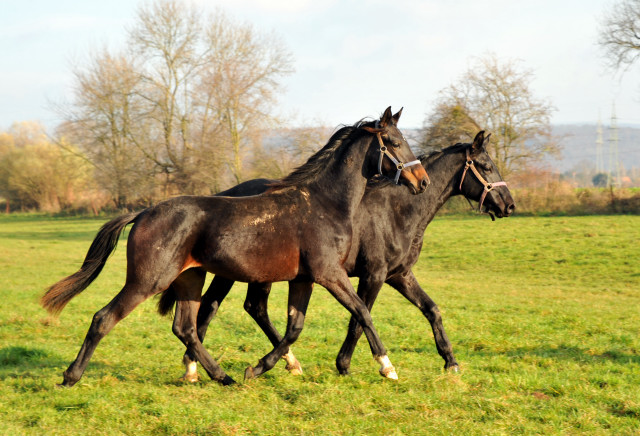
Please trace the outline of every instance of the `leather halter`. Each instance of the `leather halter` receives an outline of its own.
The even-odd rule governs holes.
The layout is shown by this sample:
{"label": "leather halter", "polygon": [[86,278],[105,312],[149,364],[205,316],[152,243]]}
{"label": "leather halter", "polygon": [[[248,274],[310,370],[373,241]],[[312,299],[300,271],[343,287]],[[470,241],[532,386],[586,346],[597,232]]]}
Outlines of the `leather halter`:
{"label": "leather halter", "polygon": [[[405,163],[397,160],[388,150],[386,146],[384,145],[380,131],[376,135],[378,139],[380,146],[380,152],[378,164],[378,173],[382,176],[382,167],[383,157],[386,155],[393,163],[396,167],[397,171],[394,180],[395,184],[399,184],[399,178],[402,171],[406,168],[415,165],[421,164],[420,160],[416,159],[416,160]],[[376,121],[376,128],[378,128],[378,121]]]}
{"label": "leather halter", "polygon": [[474,162],[470,157],[468,148],[466,148],[466,161],[465,165],[460,182],[459,189],[461,191],[463,182],[468,169],[470,168],[472,172],[476,177],[480,183],[484,186],[484,189],[479,202],[478,211],[482,213],[482,206],[485,198],[488,192],[499,186],[507,186],[506,181],[500,181],[491,183],[487,182],[479,172],[475,166]]}

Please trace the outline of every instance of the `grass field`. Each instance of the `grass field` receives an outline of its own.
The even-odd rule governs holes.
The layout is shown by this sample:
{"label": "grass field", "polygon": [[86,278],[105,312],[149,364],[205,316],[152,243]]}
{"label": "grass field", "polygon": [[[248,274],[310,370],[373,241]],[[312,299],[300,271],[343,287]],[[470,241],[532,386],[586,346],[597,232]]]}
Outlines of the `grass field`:
{"label": "grass field", "polygon": [[[238,285],[222,307],[204,344],[238,384],[225,388],[205,378],[197,384],[180,383],[182,346],[171,332],[171,319],[156,316],[154,299],[143,303],[102,341],[79,384],[70,389],[55,388],[64,370],[76,356],[94,313],[111,299],[124,283],[124,239],[97,281],[67,306],[58,319],[49,316],[37,303],[46,286],[77,270],[91,241],[104,219],[57,218],[17,215],[0,218],[0,434],[284,434],[639,434],[640,426],[640,216],[514,217],[493,222],[485,217],[440,217],[428,228],[423,255],[414,270],[424,288],[439,305],[462,372],[456,374],[444,373],[429,326],[420,312],[389,287],[384,288],[373,311],[374,322],[400,375],[397,383],[380,377],[365,340],[360,341],[352,362],[352,376],[338,376],[333,362],[345,335],[348,315],[322,288],[317,288],[310,303],[305,330],[293,348],[306,373],[299,378],[287,374],[283,361],[263,377],[243,384],[243,370],[271,349],[268,342],[242,309],[245,288]],[[278,328],[284,330],[286,287],[278,285],[272,293],[270,312]]]}

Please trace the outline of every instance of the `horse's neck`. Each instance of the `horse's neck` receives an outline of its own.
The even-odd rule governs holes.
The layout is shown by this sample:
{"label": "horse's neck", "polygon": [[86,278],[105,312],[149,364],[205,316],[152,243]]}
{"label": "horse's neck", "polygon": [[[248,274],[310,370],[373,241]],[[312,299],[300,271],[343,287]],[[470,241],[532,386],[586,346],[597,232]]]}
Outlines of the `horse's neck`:
{"label": "horse's neck", "polygon": [[441,153],[433,158],[426,167],[427,172],[431,180],[431,184],[427,190],[427,193],[419,195],[424,208],[422,217],[425,219],[425,226],[430,222],[437,212],[446,202],[452,195],[456,188],[455,184],[458,182],[458,175],[464,160],[459,153]]}
{"label": "horse's neck", "polygon": [[342,154],[340,158],[333,161],[316,183],[316,195],[323,197],[328,198],[335,207],[352,218],[365,193],[367,179],[363,174],[362,168],[364,163],[371,139],[368,135],[356,140],[361,143],[352,143],[346,151]]}

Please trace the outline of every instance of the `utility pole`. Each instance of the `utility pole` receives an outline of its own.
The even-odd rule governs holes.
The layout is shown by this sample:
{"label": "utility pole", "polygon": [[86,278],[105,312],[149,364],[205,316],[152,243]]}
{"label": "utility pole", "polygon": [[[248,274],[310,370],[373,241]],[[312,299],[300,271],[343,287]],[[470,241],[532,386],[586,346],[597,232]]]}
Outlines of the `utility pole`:
{"label": "utility pole", "polygon": [[596,138],[596,175],[604,172],[603,147],[603,132],[601,119],[599,115],[598,121],[596,133],[597,133]]}
{"label": "utility pole", "polygon": [[609,140],[609,161],[608,182],[608,186],[620,186],[620,169],[618,151],[618,133],[617,120],[615,112],[615,101],[612,107],[612,111]]}

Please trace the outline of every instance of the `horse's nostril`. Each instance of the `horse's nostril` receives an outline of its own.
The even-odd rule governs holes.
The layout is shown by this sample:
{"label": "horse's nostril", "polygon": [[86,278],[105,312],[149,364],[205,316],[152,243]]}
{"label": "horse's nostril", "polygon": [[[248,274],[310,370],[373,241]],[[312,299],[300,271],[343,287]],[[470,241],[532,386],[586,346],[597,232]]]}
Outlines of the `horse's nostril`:
{"label": "horse's nostril", "polygon": [[425,178],[421,180],[420,187],[422,191],[426,190],[426,187],[427,189],[429,183],[428,182],[426,178]]}
{"label": "horse's nostril", "polygon": [[515,208],[515,204],[512,203],[507,206],[507,210],[506,210],[508,215],[510,215],[514,212]]}

